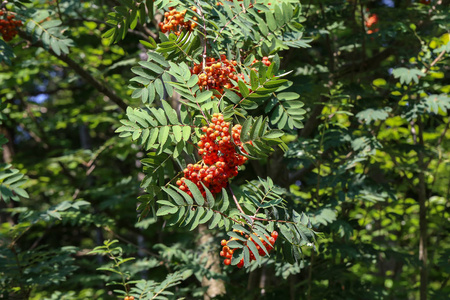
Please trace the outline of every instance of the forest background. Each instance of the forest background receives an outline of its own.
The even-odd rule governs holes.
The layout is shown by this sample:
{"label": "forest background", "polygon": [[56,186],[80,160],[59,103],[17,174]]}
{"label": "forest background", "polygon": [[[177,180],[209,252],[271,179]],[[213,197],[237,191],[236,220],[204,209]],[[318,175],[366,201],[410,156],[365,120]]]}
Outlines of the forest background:
{"label": "forest background", "polygon": [[[143,1],[15,0],[2,2],[0,20],[21,20],[16,32],[0,36],[0,138],[3,160],[0,170],[0,299],[178,299],[448,299],[450,264],[449,216],[450,178],[450,155],[449,0],[337,1],[259,1],[227,2],[217,6],[216,1]],[[220,242],[234,236],[228,220],[217,219],[218,226],[210,226],[207,206],[200,207],[198,196],[192,197],[199,206],[186,214],[189,221],[172,222],[175,204],[161,197],[161,187],[179,171],[176,166],[162,164],[180,147],[193,154],[181,133],[161,130],[150,147],[151,132],[141,128],[138,108],[160,108],[163,113],[171,112],[161,99],[168,100],[179,116],[184,114],[179,108],[180,99],[163,80],[147,90],[139,88],[143,77],[158,71],[152,61],[194,64],[185,53],[200,56],[205,48],[211,56],[221,53],[249,68],[248,58],[267,59],[274,65],[266,69],[278,76],[287,72],[282,86],[274,83],[278,95],[265,95],[268,102],[255,107],[248,101],[232,112],[220,106],[234,98],[232,94],[217,106],[248,130],[266,121],[267,139],[282,145],[267,149],[256,142],[248,152],[253,155],[230,184],[217,200],[229,204],[221,213],[228,216],[256,215],[260,207],[277,221],[263,222],[266,229],[280,231],[274,251],[240,268],[222,264]],[[171,5],[180,10],[196,7],[197,11],[186,16],[200,25],[165,41],[158,26]],[[259,84],[254,81],[266,68],[260,64],[258,73],[248,71],[247,81],[235,87],[235,95],[245,96]],[[289,216],[305,226],[296,241],[282,224]],[[252,197],[270,186],[274,201],[257,204]],[[193,106],[190,120],[197,125],[210,119]],[[264,25],[274,39],[259,44],[258,33]],[[202,27],[214,36],[220,42],[207,44],[202,42]],[[254,9],[262,17],[259,23],[246,11]],[[202,106],[202,111],[217,112],[210,106]],[[206,94],[205,103],[218,104]],[[277,213],[284,209],[293,215]],[[168,140],[174,144],[163,148]]]}

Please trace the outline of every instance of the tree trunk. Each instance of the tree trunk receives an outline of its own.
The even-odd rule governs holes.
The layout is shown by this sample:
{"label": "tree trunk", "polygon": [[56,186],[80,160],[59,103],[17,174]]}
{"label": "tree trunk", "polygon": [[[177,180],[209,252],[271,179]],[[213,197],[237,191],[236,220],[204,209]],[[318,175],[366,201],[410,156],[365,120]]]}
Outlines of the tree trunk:
{"label": "tree trunk", "polygon": [[[206,291],[204,296],[204,300],[214,299],[219,296],[226,294],[225,284],[223,280],[219,279],[209,278],[209,279],[204,276],[202,279],[202,287],[208,287]],[[201,258],[207,257],[207,261],[206,266],[211,272],[221,274],[220,260],[219,256],[215,253],[208,252],[204,252]],[[199,225],[198,229],[201,236],[198,243],[200,245],[208,244],[213,237],[208,231],[206,225]]]}
{"label": "tree trunk", "polygon": [[[426,193],[426,186],[424,170],[426,167],[424,160],[423,148],[418,154],[418,163],[420,171],[418,176],[419,182],[418,192],[419,212],[419,252],[420,274],[420,300],[427,300],[427,285],[428,281],[427,276],[427,222],[426,214],[427,216]],[[418,127],[418,132],[419,142],[421,146],[424,146],[423,133],[423,124],[420,116],[417,121]]]}
{"label": "tree trunk", "polygon": [[[11,164],[15,153],[13,141],[14,139],[14,132],[10,128],[2,126],[0,129],[0,133],[4,135],[8,140],[8,142],[2,146],[3,150],[3,162],[7,164]],[[2,212],[4,208],[15,208],[15,201],[11,201],[7,203],[0,198],[0,224],[7,222],[13,225],[16,223],[14,219],[11,214]]]}
{"label": "tree trunk", "polygon": [[8,164],[10,164],[15,153],[13,145],[14,133],[8,128],[2,126],[0,133],[4,135],[8,140],[8,142],[7,143],[3,145],[3,161]]}

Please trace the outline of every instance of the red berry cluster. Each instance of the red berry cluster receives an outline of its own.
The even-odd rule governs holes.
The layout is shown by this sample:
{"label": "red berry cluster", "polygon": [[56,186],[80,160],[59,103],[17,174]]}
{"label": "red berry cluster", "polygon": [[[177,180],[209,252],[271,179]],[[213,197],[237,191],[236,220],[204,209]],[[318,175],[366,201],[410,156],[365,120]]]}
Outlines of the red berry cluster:
{"label": "red berry cluster", "polygon": [[[197,25],[197,23],[189,21],[183,21],[187,11],[186,9],[180,12],[173,8],[169,8],[169,11],[164,13],[164,21],[159,23],[160,30],[164,33],[171,31],[173,31],[176,35],[180,35],[181,31],[185,28],[189,31],[192,31]],[[197,22],[198,18],[194,16],[192,20]],[[191,7],[192,11],[196,12],[196,7]]]}
{"label": "red berry cluster", "polygon": [[214,89],[218,91],[220,95],[223,94],[225,88],[229,89],[234,87],[230,80],[231,79],[237,81],[239,75],[243,79],[243,74],[237,74],[235,66],[238,64],[235,60],[228,60],[225,55],[221,54],[219,61],[211,57],[206,58],[205,67],[203,63],[195,64],[191,69],[191,74],[197,74],[199,79],[198,80],[198,84],[201,91],[205,89],[208,90]]}
{"label": "red berry cluster", "polygon": [[378,23],[378,18],[377,14],[372,14],[366,19],[365,24],[365,26],[368,28],[367,33],[367,34],[371,34],[379,31],[379,28],[375,28],[372,30],[371,28]]}
{"label": "red berry cluster", "polygon": [[239,147],[242,152],[245,152],[240,141],[240,135],[242,126],[238,124],[232,127],[230,135],[230,123],[224,121],[223,115],[219,113],[214,113],[212,117],[210,124],[201,128],[204,133],[200,138],[198,145],[199,149],[198,152],[202,159],[201,163],[192,164],[188,164],[186,169],[184,169],[184,176],[176,182],[180,189],[187,192],[188,195],[193,196],[185,182],[185,178],[196,184],[205,197],[205,192],[202,183],[210,190],[213,195],[219,193],[227,184],[229,179],[238,174],[238,167],[247,161],[247,157],[237,153],[235,147]]}
{"label": "red berry cluster", "polygon": [[9,12],[1,11],[0,12],[0,17],[4,16],[5,15],[7,17],[0,18],[0,32],[2,35],[3,39],[7,42],[13,39],[18,33],[17,28],[21,26],[22,26],[22,21],[18,20],[14,20],[15,16],[16,15],[10,14],[7,13]]}
{"label": "red berry cluster", "polygon": [[[271,62],[270,62],[268,57],[266,56],[265,55],[262,59],[262,63],[266,65],[266,66],[270,66],[271,64]],[[258,62],[259,62],[259,60],[255,60],[257,59],[253,60],[252,65]]]}
{"label": "red berry cluster", "polygon": [[[236,68],[237,62],[234,60],[228,60],[224,54],[221,54],[219,61],[212,57],[206,58],[205,66],[203,63],[195,64],[191,69],[191,74],[198,74],[198,84],[201,90],[199,91],[215,89],[219,94],[223,94],[224,88],[229,89],[236,88],[230,80],[238,81],[240,79],[246,82],[244,75],[236,72]],[[270,67],[271,63],[268,57],[263,57],[261,62]],[[259,62],[260,61],[255,59],[252,64]]]}
{"label": "red berry cluster", "polygon": [[[224,262],[225,265],[230,265],[232,257],[233,257],[234,249],[230,249],[227,245],[230,241],[239,239],[232,237],[231,236],[230,240],[222,240],[221,243],[222,247],[222,251],[220,252],[220,256],[225,257]],[[272,249],[278,237],[278,231],[273,231],[270,237],[265,235],[268,240],[269,240],[270,244],[269,244],[262,238],[258,238],[269,253]],[[266,254],[264,250],[257,244],[255,243],[256,248],[260,256],[265,256]],[[237,265],[238,268],[242,268],[244,264],[244,260],[242,259]],[[253,238],[246,234],[244,238],[247,238],[248,242],[253,242]],[[250,249],[250,260],[255,260],[255,256]],[[233,230],[234,231],[244,235],[243,231]],[[248,248],[247,242],[245,244]],[[255,233],[252,234],[256,235]]]}

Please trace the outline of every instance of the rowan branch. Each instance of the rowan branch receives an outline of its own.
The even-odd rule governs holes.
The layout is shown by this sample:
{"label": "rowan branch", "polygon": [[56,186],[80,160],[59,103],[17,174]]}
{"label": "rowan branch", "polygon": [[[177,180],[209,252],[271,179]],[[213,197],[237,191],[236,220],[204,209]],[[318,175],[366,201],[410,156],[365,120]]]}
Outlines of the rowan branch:
{"label": "rowan branch", "polygon": [[325,96],[321,96],[319,101],[320,103],[315,105],[312,109],[311,113],[308,119],[305,123],[303,129],[300,130],[299,136],[303,138],[307,138],[311,136],[316,128],[319,122],[318,116],[321,114],[324,107],[324,101],[325,103],[327,98]]}
{"label": "rowan branch", "polygon": [[[89,84],[90,84],[101,93],[107,96],[110,100],[116,104],[124,111],[125,111],[128,105],[117,95],[115,91],[110,88],[104,83],[98,80],[91,74],[87,71],[79,64],[73,60],[65,53],[57,54],[51,49],[46,50],[52,55],[64,62]],[[32,46],[36,47],[40,47],[45,49],[42,42],[40,41],[33,43],[31,37],[27,35],[24,31],[19,31],[19,35],[24,39],[28,41]]]}
{"label": "rowan branch", "polygon": [[228,187],[230,191],[234,201],[239,211],[243,214],[245,214],[236,197],[233,192],[233,191],[229,185]]}
{"label": "rowan branch", "polygon": [[392,45],[392,46],[367,59],[341,67],[336,73],[335,79],[338,79],[352,73],[362,71],[366,71],[370,69],[374,69],[383,61],[393,54],[394,54],[396,45]]}
{"label": "rowan branch", "polygon": [[442,59],[442,58],[446,52],[444,49],[438,56],[430,65],[430,66],[425,69],[423,73],[425,73],[426,74],[438,61]]}

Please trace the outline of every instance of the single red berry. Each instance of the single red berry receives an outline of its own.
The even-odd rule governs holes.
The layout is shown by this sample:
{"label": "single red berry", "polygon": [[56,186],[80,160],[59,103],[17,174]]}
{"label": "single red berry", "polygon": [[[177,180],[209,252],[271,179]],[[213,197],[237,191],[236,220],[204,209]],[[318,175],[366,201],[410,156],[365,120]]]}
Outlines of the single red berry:
{"label": "single red berry", "polygon": [[242,268],[244,264],[244,260],[242,258],[241,260],[237,265],[238,268]]}
{"label": "single red berry", "polygon": [[278,236],[278,232],[277,231],[273,231],[271,234],[272,237],[276,240]]}

